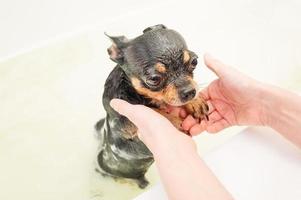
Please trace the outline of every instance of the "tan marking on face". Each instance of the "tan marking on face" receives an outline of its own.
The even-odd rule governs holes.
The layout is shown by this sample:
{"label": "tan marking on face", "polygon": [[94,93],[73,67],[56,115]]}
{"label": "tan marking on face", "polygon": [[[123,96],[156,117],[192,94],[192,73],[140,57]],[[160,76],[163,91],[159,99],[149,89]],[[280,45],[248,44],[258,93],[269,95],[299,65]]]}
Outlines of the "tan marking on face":
{"label": "tan marking on face", "polygon": [[165,89],[164,96],[164,102],[170,105],[174,105],[175,106],[180,105],[182,104],[180,98],[179,100],[178,92],[176,88],[173,84],[171,84]]}
{"label": "tan marking on face", "polygon": [[163,99],[163,91],[152,91],[146,88],[142,85],[140,80],[134,77],[135,78],[131,78],[131,81],[133,86],[139,94],[143,95],[152,99],[154,99],[158,101],[162,101]]}
{"label": "tan marking on face", "polygon": [[[172,84],[169,85],[164,89],[160,91],[151,91],[150,89],[146,88],[142,85],[140,80],[134,77],[135,78],[131,78],[131,81],[133,86],[136,90],[138,93],[151,99],[152,99],[153,103],[155,103],[159,105],[163,102],[164,102],[167,104],[175,106],[179,106],[183,105],[179,97],[177,88]],[[196,89],[197,85],[196,82],[190,77],[188,75],[187,80],[188,78],[195,87]]]}
{"label": "tan marking on face", "polygon": [[[192,77],[188,76],[187,77],[187,78],[196,90],[197,92],[198,90],[198,85],[194,79]],[[196,96],[197,96],[197,95],[196,94]]]}
{"label": "tan marking on face", "polygon": [[186,50],[184,50],[183,53],[183,61],[185,65],[190,59],[190,56],[188,51]]}
{"label": "tan marking on face", "polygon": [[155,64],[155,67],[157,71],[161,73],[165,73],[166,72],[166,68],[165,65],[159,62]]}

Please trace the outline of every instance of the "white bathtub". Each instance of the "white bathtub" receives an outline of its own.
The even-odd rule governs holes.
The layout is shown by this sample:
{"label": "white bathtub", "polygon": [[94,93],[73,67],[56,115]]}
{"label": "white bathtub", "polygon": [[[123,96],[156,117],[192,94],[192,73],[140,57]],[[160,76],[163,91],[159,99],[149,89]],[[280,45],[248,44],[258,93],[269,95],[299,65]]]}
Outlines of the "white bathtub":
{"label": "white bathtub", "polygon": [[[101,20],[97,26],[88,28],[74,33],[66,34],[58,39],[47,41],[45,45],[15,55],[0,62],[0,199],[115,199],[131,199],[143,191],[139,189],[133,184],[103,178],[94,172],[93,164],[96,154],[97,142],[94,137],[93,125],[97,120],[105,115],[101,103],[102,88],[107,75],[114,66],[107,56],[106,49],[110,43],[103,33],[105,31],[112,34],[124,34],[130,37],[134,37],[141,33],[144,28],[152,24],[162,23],[179,31],[185,38],[189,47],[199,55],[201,61],[203,51],[208,51],[245,72],[258,79],[292,89],[298,89],[301,85],[300,75],[301,57],[301,30],[300,25],[291,23],[289,12],[282,12],[282,4],[275,4],[272,12],[267,12],[265,8],[260,6],[260,0],[256,3],[238,3],[234,1],[230,3],[202,1],[197,4],[188,1],[187,4],[172,5],[165,3],[158,8],[155,4],[150,7],[122,13],[113,19]],[[239,128],[231,128],[220,134],[214,135],[203,134],[195,138],[198,145],[200,154],[204,154],[225,141],[238,132]],[[196,71],[196,79],[201,83],[206,84],[215,78],[201,63]],[[153,186],[158,179],[153,167],[147,175]],[[285,9],[293,9],[294,4],[286,4]],[[189,7],[188,13],[183,14],[183,6]]]}

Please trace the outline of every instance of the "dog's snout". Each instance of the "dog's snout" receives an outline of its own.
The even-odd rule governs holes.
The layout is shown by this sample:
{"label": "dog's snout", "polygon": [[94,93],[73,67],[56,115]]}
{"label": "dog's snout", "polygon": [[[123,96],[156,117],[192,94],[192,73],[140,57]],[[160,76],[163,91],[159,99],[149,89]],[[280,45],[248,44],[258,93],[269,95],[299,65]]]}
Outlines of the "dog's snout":
{"label": "dog's snout", "polygon": [[186,102],[194,98],[196,94],[196,90],[194,88],[190,88],[188,89],[184,89],[184,90],[180,92],[180,97],[182,102]]}

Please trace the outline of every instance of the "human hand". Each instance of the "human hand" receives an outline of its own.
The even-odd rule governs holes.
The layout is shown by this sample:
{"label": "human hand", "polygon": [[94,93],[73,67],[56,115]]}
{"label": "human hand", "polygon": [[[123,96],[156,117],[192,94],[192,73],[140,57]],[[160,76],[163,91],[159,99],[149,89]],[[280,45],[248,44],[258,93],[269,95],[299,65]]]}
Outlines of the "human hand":
{"label": "human hand", "polygon": [[[141,105],[133,105],[123,100],[117,99],[113,99],[110,104],[114,110],[121,114],[125,116],[137,126],[138,130],[138,136],[140,140],[142,140],[154,155],[155,159],[157,155],[161,156],[165,153],[171,155],[185,155],[196,152],[196,146],[193,140],[188,136],[181,132],[177,130],[169,120],[160,114],[149,108],[145,106]],[[180,115],[180,109],[173,109],[173,115]]]}
{"label": "human hand", "polygon": [[216,133],[230,126],[237,125],[265,125],[266,121],[263,106],[261,100],[262,96],[261,89],[264,85],[252,79],[229,66],[224,64],[218,60],[213,58],[207,54],[204,57],[205,65],[219,77],[199,94],[206,100],[209,106],[209,121],[202,120],[200,123],[190,115],[186,117],[182,124],[183,129],[187,131],[192,135],[198,134],[205,130],[210,133]]}
{"label": "human hand", "polygon": [[[138,137],[143,141],[153,154],[162,182],[169,199],[211,199],[228,200],[232,199],[231,194],[227,191],[197,154],[196,146],[192,138],[177,130],[169,120],[152,109],[142,105],[132,105],[125,101],[118,99],[113,99],[110,104],[114,110],[125,116],[137,126],[138,130]],[[177,109],[173,109],[172,112],[179,115],[183,114],[181,108]]]}

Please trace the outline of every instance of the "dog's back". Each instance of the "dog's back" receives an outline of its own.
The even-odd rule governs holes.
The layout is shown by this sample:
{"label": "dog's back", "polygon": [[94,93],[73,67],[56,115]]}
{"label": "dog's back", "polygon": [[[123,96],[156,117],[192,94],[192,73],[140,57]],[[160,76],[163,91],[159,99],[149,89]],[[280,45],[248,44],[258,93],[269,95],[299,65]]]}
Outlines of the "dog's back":
{"label": "dog's back", "polygon": [[99,167],[103,173],[108,174],[115,177],[119,177],[135,179],[138,181],[138,185],[143,189],[149,183],[144,179],[144,175],[149,167],[153,162],[153,158],[152,154],[144,144],[139,140],[137,136],[131,138],[127,137],[136,128],[133,126],[128,124],[128,119],[120,115],[110,107],[109,103],[112,98],[121,98],[133,103],[144,103],[148,101],[144,99],[138,94],[134,90],[123,73],[122,69],[117,66],[111,73],[107,79],[105,85],[105,89],[103,95],[103,105],[107,113],[106,118],[100,120],[96,123],[95,128],[101,143],[98,156],[97,158]]}

